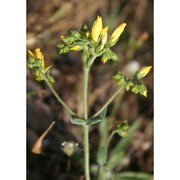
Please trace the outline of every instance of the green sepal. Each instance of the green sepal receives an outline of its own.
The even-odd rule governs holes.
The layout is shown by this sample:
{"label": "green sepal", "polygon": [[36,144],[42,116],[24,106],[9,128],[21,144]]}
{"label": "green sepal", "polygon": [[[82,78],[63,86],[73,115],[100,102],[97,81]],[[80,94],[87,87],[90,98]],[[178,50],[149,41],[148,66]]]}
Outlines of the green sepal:
{"label": "green sepal", "polygon": [[113,46],[118,42],[119,38],[117,40],[113,42],[110,40],[108,42],[108,46],[111,47]]}
{"label": "green sepal", "polygon": [[109,51],[104,51],[106,52],[102,55],[102,59],[103,63],[106,63],[110,58],[110,56]]}
{"label": "green sepal", "polygon": [[104,165],[107,161],[107,154],[108,150],[107,147],[101,147],[98,152],[97,157],[97,161],[99,165]]}
{"label": "green sepal", "polygon": [[75,37],[71,36],[67,37],[65,37],[61,40],[68,45],[70,45],[74,43],[77,39]]}
{"label": "green sepal", "polygon": [[127,92],[128,91],[130,90],[130,89],[134,84],[131,79],[130,79],[126,80],[125,88]]}
{"label": "green sepal", "polygon": [[129,126],[127,120],[124,121],[120,124],[116,124],[115,129],[114,128],[113,133],[117,133],[118,134],[122,137],[123,137],[127,136],[127,132],[129,128]]}
{"label": "green sepal", "polygon": [[85,44],[83,43],[85,42],[80,42],[80,41],[76,43],[74,43],[71,47],[71,48],[75,46],[79,46],[80,47],[76,50],[74,51],[82,51],[80,50],[84,49]]}
{"label": "green sepal", "polygon": [[86,33],[88,30],[88,28],[86,24],[82,24],[82,26],[80,30],[82,31],[80,32]]}
{"label": "green sepal", "polygon": [[89,54],[90,56],[89,51],[89,50],[85,48],[82,53],[82,57],[85,62],[89,59]]}
{"label": "green sepal", "polygon": [[105,109],[101,111],[98,115],[94,116],[93,116],[87,120],[87,125],[90,126],[94,124],[96,124],[100,122],[105,119],[106,114],[107,110],[107,108],[105,108]]}
{"label": "green sepal", "polygon": [[139,85],[137,84],[135,85],[134,85],[131,91],[136,94],[139,92]]}
{"label": "green sepal", "polygon": [[41,63],[38,59],[31,57],[29,57],[29,60],[28,67],[33,68],[40,68],[41,67]]}
{"label": "green sepal", "polygon": [[100,53],[102,50],[101,51],[102,45],[101,44],[96,48],[95,52],[96,50],[96,54]]}
{"label": "green sepal", "polygon": [[52,66],[53,65],[49,66],[46,68],[45,67],[44,73],[50,72],[49,71]]}
{"label": "green sepal", "polygon": [[70,51],[70,48],[67,46],[63,44],[59,46],[61,47],[58,48],[60,48],[59,52],[60,54],[64,54]]}
{"label": "green sepal", "polygon": [[121,74],[123,73],[119,72],[112,77],[117,80],[117,85],[120,86],[125,82],[125,77]]}
{"label": "green sepal", "polygon": [[118,60],[118,58],[117,54],[112,51],[109,51],[109,55],[111,60],[116,61]]}
{"label": "green sepal", "polygon": [[72,30],[71,33],[74,38],[79,39],[81,35],[80,34],[78,31],[74,30]]}
{"label": "green sepal", "polygon": [[76,115],[71,115],[70,120],[71,123],[75,125],[82,125],[82,126],[86,125],[86,121],[87,122],[85,119],[81,118]]}
{"label": "green sepal", "polygon": [[55,81],[53,77],[49,75],[49,72],[47,75],[47,80],[51,83],[53,83],[51,84],[55,83]]}

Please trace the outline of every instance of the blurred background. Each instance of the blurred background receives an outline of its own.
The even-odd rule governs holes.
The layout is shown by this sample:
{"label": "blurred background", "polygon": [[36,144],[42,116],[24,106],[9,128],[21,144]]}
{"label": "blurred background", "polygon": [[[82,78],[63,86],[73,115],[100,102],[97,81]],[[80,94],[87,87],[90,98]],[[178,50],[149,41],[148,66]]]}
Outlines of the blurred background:
{"label": "blurred background", "polygon": [[[134,68],[149,65],[153,65],[153,0],[65,0],[27,0],[27,49],[33,50],[38,47],[42,50],[45,58],[46,66],[52,65],[51,74],[55,79],[54,87],[62,98],[77,114],[81,115],[83,112],[81,97],[83,67],[82,60],[80,53],[72,51],[64,55],[59,55],[57,45],[60,41],[60,35],[68,35],[71,29],[79,29],[83,23],[87,24],[90,30],[97,15],[100,15],[103,19],[103,24],[109,26],[109,32],[111,32],[121,23],[125,22],[127,25],[116,46],[112,48],[118,55],[119,58],[117,62],[109,62],[103,65],[101,59],[97,59],[91,69],[89,81],[89,100],[88,104],[90,116],[94,114],[103,104],[116,88],[116,82],[112,79],[112,75],[119,71],[126,73],[130,73]],[[35,81],[31,70],[27,66],[27,180],[83,180],[83,154],[82,131],[81,127],[70,124],[70,116],[66,111],[58,102],[44,83]],[[115,173],[131,172],[131,180],[147,180],[153,178],[153,69],[143,80],[148,90],[148,94],[147,98],[140,95],[136,95],[130,92],[122,92],[111,104],[108,108],[106,122],[90,127],[90,155],[91,173],[93,178],[97,169],[96,156],[99,147],[107,141],[107,136],[111,131],[115,122],[121,122],[126,119],[130,126],[129,134],[125,139],[115,135],[110,143],[109,152],[109,159],[106,169],[102,170],[107,177]],[[31,152],[31,148],[39,136],[45,131],[53,120],[56,124],[43,141],[43,149],[41,154],[37,155]],[[70,141],[79,144],[70,158],[63,150],[63,146],[61,144],[65,141]],[[66,167],[70,161],[70,168]]]}

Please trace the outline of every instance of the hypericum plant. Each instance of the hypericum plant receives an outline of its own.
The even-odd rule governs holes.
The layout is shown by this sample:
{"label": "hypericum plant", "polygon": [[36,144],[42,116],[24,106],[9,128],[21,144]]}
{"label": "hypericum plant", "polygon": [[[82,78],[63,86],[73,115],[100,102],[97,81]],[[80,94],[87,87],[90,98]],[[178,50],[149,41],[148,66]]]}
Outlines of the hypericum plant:
{"label": "hypericum plant", "polygon": [[[108,34],[108,26],[103,27],[102,18],[98,16],[94,23],[91,32],[88,28],[87,25],[83,24],[80,31],[72,30],[70,35],[66,37],[61,35],[62,43],[58,44],[60,54],[64,54],[70,51],[80,51],[82,55],[83,63],[84,67],[83,90],[83,96],[84,116],[80,117],[74,112],[71,109],[61,98],[56,92],[53,87],[54,79],[49,73],[51,66],[47,67],[45,65],[44,58],[42,53],[39,48],[35,49],[34,53],[30,50],[28,51],[29,57],[29,67],[33,69],[35,78],[35,80],[40,81],[44,81],[50,89],[57,99],[71,115],[70,122],[73,124],[82,126],[84,130],[84,161],[85,179],[90,180],[89,155],[89,127],[102,121],[105,119],[107,107],[124,87],[126,91],[130,91],[136,94],[139,93],[146,97],[147,95],[147,89],[143,83],[142,78],[146,76],[149,72],[152,66],[147,66],[142,68],[138,71],[131,77],[126,77],[120,72],[117,73],[112,77],[117,80],[117,90],[110,96],[102,107],[93,116],[89,117],[87,103],[88,105],[88,98],[87,94],[88,90],[88,82],[89,72],[93,64],[97,57],[101,57],[103,64],[110,60],[117,61],[118,57],[116,53],[111,50],[111,47],[115,45],[119,39],[126,26],[126,23],[123,23],[118,26],[110,36]],[[106,145],[100,149],[98,153],[97,160],[99,167],[97,174],[97,178],[99,173],[100,167],[106,163],[107,159],[107,155],[109,142],[114,134],[117,133],[123,137],[127,135],[128,125],[127,121],[125,121],[120,124],[115,125],[115,127],[110,136]]]}

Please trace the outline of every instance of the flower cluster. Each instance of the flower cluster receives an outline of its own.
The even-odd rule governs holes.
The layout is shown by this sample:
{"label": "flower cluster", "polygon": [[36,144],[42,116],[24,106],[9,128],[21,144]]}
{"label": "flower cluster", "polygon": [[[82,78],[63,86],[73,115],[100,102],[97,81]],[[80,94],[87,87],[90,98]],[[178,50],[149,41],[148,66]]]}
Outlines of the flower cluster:
{"label": "flower cluster", "polygon": [[28,50],[29,59],[29,63],[28,65],[32,70],[33,68],[34,72],[35,80],[40,81],[44,80],[46,81],[50,81],[48,82],[53,83],[55,82],[53,77],[49,75],[49,69],[52,67],[50,66],[46,68],[45,67],[44,57],[40,49],[41,48],[36,48],[34,54],[32,51]]}
{"label": "flower cluster", "polygon": [[119,72],[115,75],[112,77],[117,80],[117,84],[120,86],[124,85],[126,90],[128,91],[130,90],[134,93],[136,94],[139,93],[144,96],[147,97],[147,89],[146,87],[141,80],[144,77],[148,74],[152,67],[153,66],[144,66],[146,67],[142,67],[139,71],[138,70],[134,76],[129,78],[124,76],[121,72]]}
{"label": "flower cluster", "polygon": [[87,25],[83,24],[79,32],[75,30],[71,31],[71,35],[67,37],[61,36],[61,40],[64,42],[57,45],[60,49],[60,54],[65,53],[66,53],[71,50],[78,51],[82,51],[82,55],[83,59],[88,67],[91,66],[94,61],[94,59],[100,56],[102,56],[102,60],[104,63],[111,59],[112,60],[116,61],[119,57],[109,48],[116,44],[125,27],[126,27],[126,23],[123,23],[118,26],[111,35],[112,36],[108,37],[108,32],[109,26],[103,27],[102,18],[99,15],[93,24],[91,32],[88,29]]}

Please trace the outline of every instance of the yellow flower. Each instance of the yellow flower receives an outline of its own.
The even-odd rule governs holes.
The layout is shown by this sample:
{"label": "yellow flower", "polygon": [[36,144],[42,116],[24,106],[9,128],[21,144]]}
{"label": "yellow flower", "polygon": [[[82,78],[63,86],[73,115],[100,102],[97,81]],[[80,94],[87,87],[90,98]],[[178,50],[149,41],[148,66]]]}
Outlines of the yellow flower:
{"label": "yellow flower", "polygon": [[36,48],[38,49],[35,49],[35,54],[36,58],[40,60],[41,62],[41,66],[44,67],[45,67],[44,57],[41,51],[40,52],[40,48]]}
{"label": "yellow flower", "polygon": [[146,76],[149,72],[152,67],[153,66],[144,66],[146,67],[142,67],[138,72],[137,76],[141,78]]}
{"label": "yellow flower", "polygon": [[140,92],[143,96],[147,97],[147,91],[145,90],[141,92]]}
{"label": "yellow flower", "polygon": [[123,23],[121,24],[115,29],[110,38],[110,39],[112,43],[116,41],[117,39],[118,41],[118,39],[124,30],[125,26],[126,28],[126,23]]}
{"label": "yellow flower", "polygon": [[[44,57],[40,49],[41,48],[36,48],[35,51],[35,53],[31,52],[33,51],[28,50],[28,53],[30,57],[36,60],[40,61],[41,68],[44,69],[45,67]],[[39,80],[38,81],[40,80],[39,74],[40,76],[40,72],[39,69],[36,69],[34,70],[35,80]]]}
{"label": "yellow flower", "polygon": [[41,67],[44,68],[45,66],[44,57],[40,49],[41,48],[37,48],[36,50],[35,48],[35,55],[33,52],[29,50],[28,51],[29,56],[35,59],[38,59],[41,63]]}
{"label": "yellow flower", "polygon": [[99,16],[97,16],[97,18],[93,25],[92,30],[92,40],[96,42],[97,42],[99,37],[102,30],[102,18]]}

